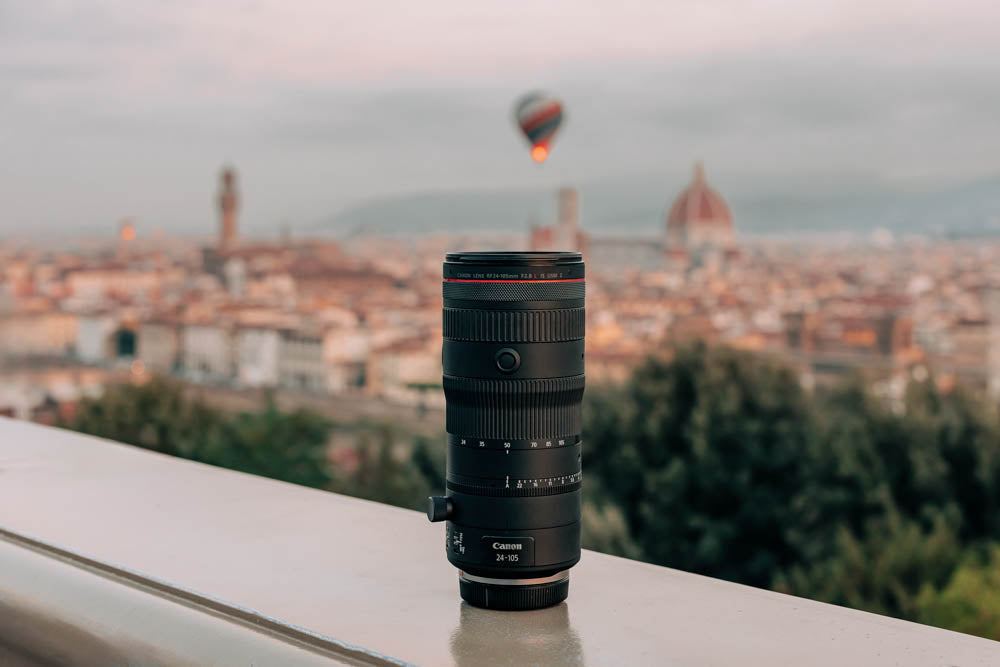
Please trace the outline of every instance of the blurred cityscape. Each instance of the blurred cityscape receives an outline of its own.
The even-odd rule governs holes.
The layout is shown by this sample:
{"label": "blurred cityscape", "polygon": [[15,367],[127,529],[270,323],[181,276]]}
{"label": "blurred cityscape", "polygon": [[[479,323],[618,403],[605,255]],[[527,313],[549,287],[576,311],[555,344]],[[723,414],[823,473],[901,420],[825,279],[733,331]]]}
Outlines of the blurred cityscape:
{"label": "blurred cityscape", "polygon": [[[374,3],[136,3],[102,0],[96,3],[6,3],[0,11],[4,162],[0,235],[0,430],[0,490],[8,467],[46,471],[46,443],[66,434],[9,420],[28,420],[200,463],[414,510],[446,489],[447,445],[442,373],[442,262],[447,252],[467,250],[577,250],[586,258],[586,389],[582,404],[582,548],[1000,640],[1000,132],[1000,47],[997,3],[756,3],[632,3],[609,12],[577,3],[422,3],[419,13]],[[107,477],[71,458],[62,477],[31,476],[41,496],[55,478],[100,486]],[[128,524],[90,516],[126,545],[158,522]],[[207,556],[195,542],[169,552],[197,563]],[[55,513],[50,523],[78,532],[77,513]],[[254,530],[254,549],[283,536]],[[288,550],[320,556],[325,540]],[[183,525],[185,508],[167,505],[161,511]],[[572,614],[593,602],[571,597]],[[116,498],[140,490],[139,477]]]}
{"label": "blurred cityscape", "polygon": [[803,387],[810,388],[860,368],[877,394],[898,402],[909,380],[933,376],[942,391],[959,384],[1000,397],[1000,241],[896,238],[886,230],[863,236],[783,241],[739,236],[739,222],[698,163],[690,183],[666,193],[662,237],[589,235],[580,194],[571,187],[555,192],[557,216],[551,225],[511,224],[511,228],[490,236],[431,235],[412,238],[354,235],[346,239],[294,238],[285,230],[279,240],[266,242],[240,236],[240,196],[237,170],[226,166],[219,177],[217,236],[211,239],[177,238],[126,219],[102,238],[60,247],[10,242],[0,244],[0,414],[50,423],[71,418],[81,397],[99,395],[107,384],[144,382],[154,374],[170,375],[234,407],[246,407],[245,396],[273,389],[288,403],[378,418],[396,418],[405,406],[417,419],[442,412],[440,270],[444,252],[459,249],[578,249],[588,263],[587,382],[621,382],[648,355],[676,342],[700,340],[776,355],[797,370]]}

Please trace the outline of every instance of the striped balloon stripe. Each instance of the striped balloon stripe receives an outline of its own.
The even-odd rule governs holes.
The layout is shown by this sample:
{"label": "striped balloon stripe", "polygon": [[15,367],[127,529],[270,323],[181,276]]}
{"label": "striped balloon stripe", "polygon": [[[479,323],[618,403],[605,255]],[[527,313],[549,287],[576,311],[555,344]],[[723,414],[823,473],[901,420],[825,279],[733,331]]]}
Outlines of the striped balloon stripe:
{"label": "striped balloon stripe", "polygon": [[522,130],[529,131],[540,125],[544,124],[555,118],[557,122],[561,120],[562,112],[561,105],[555,103],[532,115],[523,117],[520,123]]}
{"label": "striped balloon stripe", "polygon": [[562,112],[561,105],[557,102],[551,102],[543,106],[534,107],[527,113],[523,114],[518,117],[519,124],[523,126],[528,125],[528,126],[546,119],[554,115]]}
{"label": "striped balloon stripe", "polygon": [[525,116],[534,114],[534,113],[555,101],[550,98],[539,94],[530,94],[522,99],[517,106],[515,110],[515,114],[519,119]]}
{"label": "striped balloon stripe", "polygon": [[556,108],[561,109],[561,105],[559,101],[554,98],[534,95],[523,100],[517,107],[515,111],[515,115],[519,122],[544,112],[549,109]]}
{"label": "striped balloon stripe", "polygon": [[529,141],[533,144],[538,144],[550,139],[558,128],[561,121],[561,113],[540,124],[530,129],[522,128]]}

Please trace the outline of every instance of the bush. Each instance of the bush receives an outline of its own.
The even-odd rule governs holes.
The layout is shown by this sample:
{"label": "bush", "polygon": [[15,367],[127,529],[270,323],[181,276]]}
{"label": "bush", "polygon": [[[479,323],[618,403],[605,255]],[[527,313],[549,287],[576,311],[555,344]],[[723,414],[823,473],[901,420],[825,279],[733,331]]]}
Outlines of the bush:
{"label": "bush", "polygon": [[701,345],[680,350],[672,361],[655,357],[639,368],[621,391],[592,391],[586,409],[585,481],[593,477],[622,510],[631,533],[645,560],[758,586],[767,586],[779,569],[797,562],[792,535],[796,523],[793,499],[802,493],[806,478],[806,453],[812,435],[807,403],[796,377],[786,367],[726,350],[711,350]]}
{"label": "bush", "polygon": [[965,561],[952,575],[943,589],[938,590],[928,583],[919,596],[917,620],[923,623],[993,639],[1000,638],[1000,545],[992,544],[985,557],[978,554],[970,554]]}
{"label": "bush", "polygon": [[327,486],[332,478],[325,450],[332,424],[317,414],[302,410],[286,413],[279,411],[272,402],[260,413],[243,413],[231,416],[205,405],[202,401],[186,399],[181,384],[162,377],[140,386],[124,385],[109,388],[101,398],[83,401],[73,419],[61,425],[67,428],[172,455],[303,485],[322,488]]}

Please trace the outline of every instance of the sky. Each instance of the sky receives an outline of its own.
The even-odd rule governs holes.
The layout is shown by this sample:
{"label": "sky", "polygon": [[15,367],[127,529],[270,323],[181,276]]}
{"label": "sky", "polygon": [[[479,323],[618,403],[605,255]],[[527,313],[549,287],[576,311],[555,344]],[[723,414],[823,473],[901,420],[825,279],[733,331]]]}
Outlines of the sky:
{"label": "sky", "polygon": [[[994,2],[737,0],[468,2],[464,0],[337,2],[329,0],[192,2],[0,0],[0,236],[114,230],[123,217],[135,217],[140,228],[192,233],[214,229],[213,201],[220,166],[233,163],[240,173],[243,226],[258,234],[274,233],[282,223],[306,227],[366,200],[423,192],[552,188],[562,184],[648,183],[667,200],[688,181],[693,161],[704,160],[709,178],[723,193],[853,193],[892,188],[917,192],[971,183],[1000,175],[1000,5]],[[564,100],[567,118],[548,163],[535,166],[513,124],[510,110],[519,95],[539,88]]]}

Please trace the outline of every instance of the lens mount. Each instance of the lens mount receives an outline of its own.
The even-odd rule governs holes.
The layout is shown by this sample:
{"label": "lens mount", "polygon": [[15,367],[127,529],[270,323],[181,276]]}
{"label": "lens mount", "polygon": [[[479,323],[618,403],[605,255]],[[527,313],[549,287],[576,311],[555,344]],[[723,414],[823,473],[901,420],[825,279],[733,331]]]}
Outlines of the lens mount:
{"label": "lens mount", "polygon": [[469,604],[483,608],[513,611],[532,610],[552,606],[567,599],[569,583],[569,570],[564,570],[550,576],[535,578],[507,579],[476,576],[463,571],[459,571],[460,595]]}

